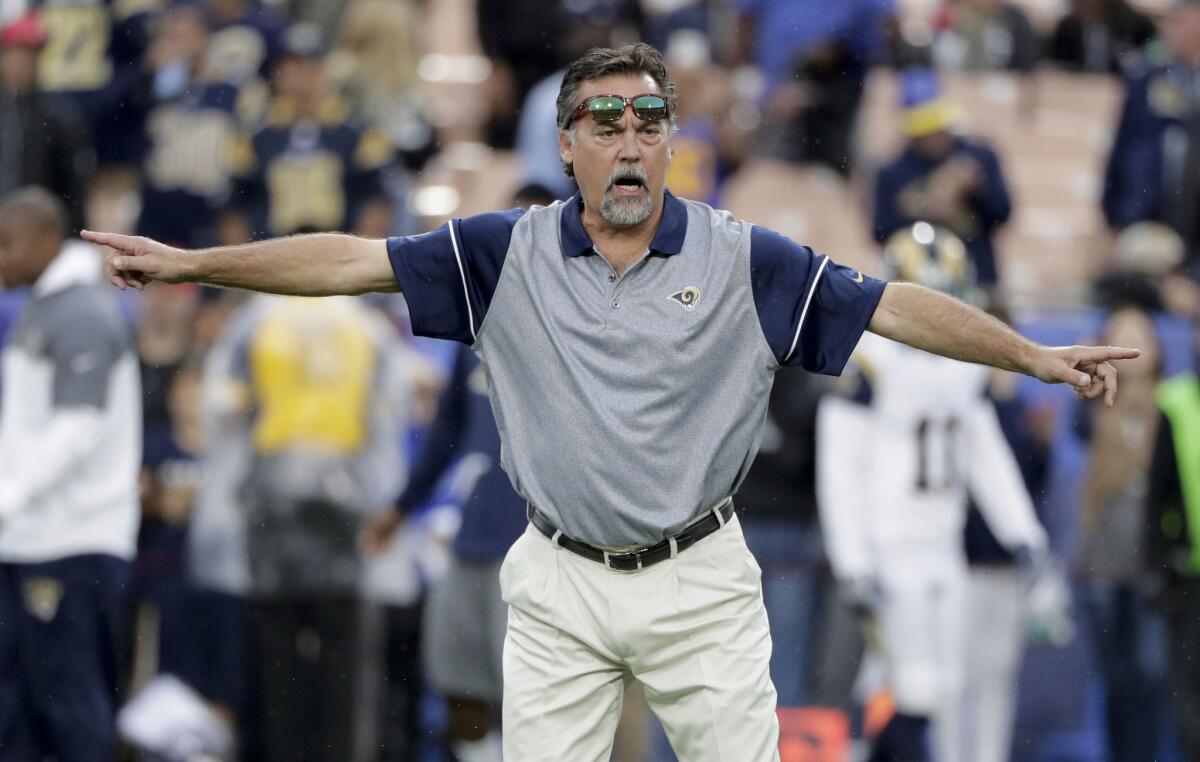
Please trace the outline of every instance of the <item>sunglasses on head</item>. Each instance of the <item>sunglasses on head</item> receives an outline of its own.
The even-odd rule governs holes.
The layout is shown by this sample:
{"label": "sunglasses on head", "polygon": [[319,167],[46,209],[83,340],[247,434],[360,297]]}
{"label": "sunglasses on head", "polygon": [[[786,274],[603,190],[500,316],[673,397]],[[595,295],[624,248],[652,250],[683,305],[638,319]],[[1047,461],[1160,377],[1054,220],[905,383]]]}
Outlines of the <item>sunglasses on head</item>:
{"label": "sunglasses on head", "polygon": [[627,98],[617,95],[599,95],[590,97],[581,102],[572,114],[568,124],[578,119],[586,112],[597,122],[611,122],[619,120],[623,115],[627,106],[632,107],[634,115],[645,121],[656,121],[666,119],[669,113],[667,102],[663,96],[655,94],[643,94]]}

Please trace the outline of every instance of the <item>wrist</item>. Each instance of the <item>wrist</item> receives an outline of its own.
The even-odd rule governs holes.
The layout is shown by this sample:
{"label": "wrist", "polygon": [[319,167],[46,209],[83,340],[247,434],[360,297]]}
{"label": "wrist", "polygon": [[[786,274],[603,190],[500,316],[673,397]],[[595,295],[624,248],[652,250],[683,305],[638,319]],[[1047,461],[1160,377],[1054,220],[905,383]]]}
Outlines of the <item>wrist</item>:
{"label": "wrist", "polygon": [[1041,377],[1039,372],[1042,358],[1045,348],[1022,337],[1012,360],[1014,366],[1009,369],[1037,378]]}
{"label": "wrist", "polygon": [[185,282],[210,282],[212,273],[209,264],[210,257],[209,250],[193,250],[177,249],[177,258],[179,263],[180,281]]}

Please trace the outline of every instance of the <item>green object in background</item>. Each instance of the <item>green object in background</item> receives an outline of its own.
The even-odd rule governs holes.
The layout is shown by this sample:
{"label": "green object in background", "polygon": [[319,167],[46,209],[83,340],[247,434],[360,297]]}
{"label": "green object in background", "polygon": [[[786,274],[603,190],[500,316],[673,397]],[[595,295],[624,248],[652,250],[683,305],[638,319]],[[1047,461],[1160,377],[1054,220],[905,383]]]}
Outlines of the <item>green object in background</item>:
{"label": "green object in background", "polygon": [[1191,548],[1190,559],[1193,572],[1200,573],[1200,381],[1193,373],[1184,373],[1160,384],[1156,392],[1158,404],[1170,421],[1180,480],[1187,526]]}

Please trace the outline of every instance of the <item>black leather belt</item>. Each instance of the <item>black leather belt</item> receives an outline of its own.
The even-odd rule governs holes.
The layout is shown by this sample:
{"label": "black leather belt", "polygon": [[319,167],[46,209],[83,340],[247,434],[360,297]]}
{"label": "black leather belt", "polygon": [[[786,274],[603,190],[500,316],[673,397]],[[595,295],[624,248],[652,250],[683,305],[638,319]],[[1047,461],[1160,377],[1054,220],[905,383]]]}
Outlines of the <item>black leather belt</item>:
{"label": "black leather belt", "polygon": [[[641,569],[672,557],[672,547],[671,538],[644,548],[623,552],[611,552],[571,538],[561,533],[547,517],[530,503],[527,513],[529,520],[536,529],[565,549],[615,570],[628,571]],[[686,527],[674,537],[675,553],[681,552],[722,527],[732,518],[734,510],[732,499],[726,502]]]}

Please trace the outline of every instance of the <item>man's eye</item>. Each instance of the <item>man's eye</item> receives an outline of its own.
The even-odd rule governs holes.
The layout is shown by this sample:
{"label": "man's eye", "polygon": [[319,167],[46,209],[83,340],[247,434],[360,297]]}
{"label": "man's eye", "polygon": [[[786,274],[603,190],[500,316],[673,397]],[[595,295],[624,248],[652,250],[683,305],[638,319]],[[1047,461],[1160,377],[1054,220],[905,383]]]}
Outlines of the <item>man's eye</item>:
{"label": "man's eye", "polygon": [[598,133],[598,137],[604,138],[608,138],[612,137],[616,132],[612,130],[603,130]]}

